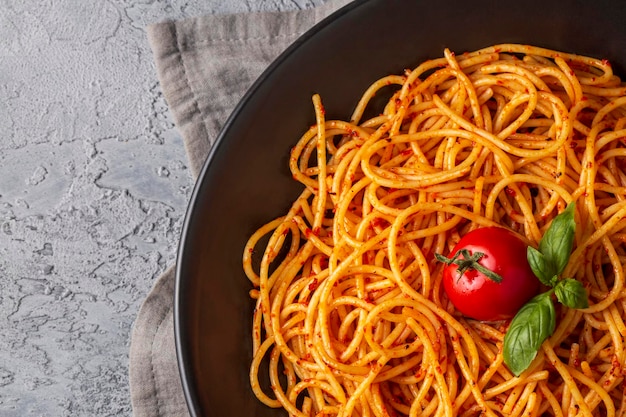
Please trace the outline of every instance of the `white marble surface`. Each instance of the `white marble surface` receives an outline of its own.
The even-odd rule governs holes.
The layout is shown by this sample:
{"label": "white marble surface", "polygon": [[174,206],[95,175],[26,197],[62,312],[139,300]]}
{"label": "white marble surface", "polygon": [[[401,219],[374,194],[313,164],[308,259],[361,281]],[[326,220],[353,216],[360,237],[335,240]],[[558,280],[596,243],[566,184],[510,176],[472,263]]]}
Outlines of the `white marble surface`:
{"label": "white marble surface", "polygon": [[0,416],[131,416],[128,382],[128,353],[131,330],[135,315],[157,276],[174,262],[184,215],[193,186],[181,140],[162,97],[145,32],[146,25],[159,21],[216,13],[298,9],[323,4],[321,0],[0,0]]}

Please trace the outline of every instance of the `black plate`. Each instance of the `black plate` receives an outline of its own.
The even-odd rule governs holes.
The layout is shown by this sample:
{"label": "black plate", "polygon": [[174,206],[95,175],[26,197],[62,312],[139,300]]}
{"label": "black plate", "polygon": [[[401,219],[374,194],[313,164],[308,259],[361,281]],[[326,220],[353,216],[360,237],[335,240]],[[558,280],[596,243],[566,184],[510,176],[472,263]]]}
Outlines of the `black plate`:
{"label": "black plate", "polygon": [[626,65],[626,5],[623,1],[537,0],[525,1],[465,0],[371,0],[352,3],[317,25],[294,44],[261,76],[230,117],[201,173],[190,203],[179,250],[175,307],[175,329],[183,384],[191,414],[197,416],[285,416],[286,412],[269,409],[255,399],[248,385],[248,368],[251,357],[250,338],[252,303],[248,297],[250,286],[241,269],[242,249],[249,235],[260,225],[284,213],[301,189],[291,178],[287,165],[289,149],[314,120],[311,99],[313,93],[321,93],[328,118],[348,118],[363,90],[380,76],[412,67],[425,59],[442,56],[445,46],[458,53],[504,42],[525,43],[609,59],[621,75]]}

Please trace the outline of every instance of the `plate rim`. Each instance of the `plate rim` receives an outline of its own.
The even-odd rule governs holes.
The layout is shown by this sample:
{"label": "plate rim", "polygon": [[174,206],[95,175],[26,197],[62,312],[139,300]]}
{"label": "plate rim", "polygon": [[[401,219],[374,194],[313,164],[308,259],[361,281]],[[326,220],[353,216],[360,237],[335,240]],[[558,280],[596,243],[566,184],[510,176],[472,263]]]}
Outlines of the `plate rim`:
{"label": "plate rim", "polygon": [[183,261],[189,232],[194,216],[198,198],[202,188],[206,183],[205,179],[220,148],[227,139],[231,128],[247,105],[257,94],[263,83],[297,51],[313,39],[323,29],[367,3],[377,2],[382,0],[353,0],[333,12],[305,31],[292,43],[272,61],[247,90],[230,113],[212,145],[195,181],[185,212],[176,255],[176,259],[173,312],[175,347],[179,376],[187,407],[192,417],[199,416],[199,403],[197,394],[193,388],[191,381],[193,374],[190,363],[190,359],[186,356],[184,346],[184,330],[181,323],[182,305],[183,299],[181,291],[184,284],[184,271],[185,265]]}

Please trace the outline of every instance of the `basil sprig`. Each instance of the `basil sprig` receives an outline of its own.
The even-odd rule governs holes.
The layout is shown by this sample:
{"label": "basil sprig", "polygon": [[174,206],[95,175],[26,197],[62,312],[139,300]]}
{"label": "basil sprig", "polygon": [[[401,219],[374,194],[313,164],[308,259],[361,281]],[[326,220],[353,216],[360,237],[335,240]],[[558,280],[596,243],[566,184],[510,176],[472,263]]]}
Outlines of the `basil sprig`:
{"label": "basil sprig", "polygon": [[553,287],[556,283],[558,279],[558,275],[562,273],[567,264],[573,245],[575,228],[574,211],[574,204],[572,203],[559,215],[554,219],[539,244],[539,250],[532,247],[528,247],[527,252],[527,259],[534,273],[544,285]]}
{"label": "basil sprig", "polygon": [[535,357],[543,341],[554,331],[556,319],[555,309],[549,292],[545,292],[536,296],[523,306],[518,312],[514,318],[504,338],[504,349],[503,353],[505,363],[514,374],[518,376],[527,368]]}
{"label": "basil sprig", "polygon": [[569,260],[573,246],[575,230],[574,210],[575,206],[572,202],[566,209],[554,219],[539,243],[539,248],[527,247],[527,258],[531,268],[539,280],[551,289],[536,296],[523,306],[514,317],[504,338],[503,353],[505,363],[514,374],[518,376],[527,369],[536,356],[542,344],[554,331],[556,323],[556,313],[552,298],[553,293],[559,302],[567,307],[576,309],[588,307],[588,299],[586,290],[582,283],[572,278],[559,279],[559,275],[563,272]]}

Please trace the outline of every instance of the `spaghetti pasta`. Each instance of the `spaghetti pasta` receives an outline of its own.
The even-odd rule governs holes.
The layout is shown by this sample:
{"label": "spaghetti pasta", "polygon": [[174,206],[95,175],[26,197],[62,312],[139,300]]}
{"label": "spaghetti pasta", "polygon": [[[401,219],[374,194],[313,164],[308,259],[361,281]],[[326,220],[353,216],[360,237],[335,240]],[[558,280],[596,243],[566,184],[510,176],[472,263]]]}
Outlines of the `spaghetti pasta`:
{"label": "spaghetti pasta", "polygon": [[[624,272],[626,256],[626,85],[614,74],[608,61],[525,45],[505,44],[457,55],[446,49],[442,58],[429,60],[401,75],[386,76],[372,84],[359,101],[349,121],[327,120],[320,96],[312,97],[316,121],[293,147],[289,164],[294,178],[305,187],[286,214],[266,224],[250,237],[243,254],[243,267],[254,288],[250,293],[256,304],[252,327],[253,355],[249,378],[255,395],[270,407],[283,407],[291,416],[617,416],[626,414],[626,295]],[[441,283],[443,265],[435,260],[434,253],[447,255],[462,236],[474,228],[497,225],[512,229],[535,248],[553,218],[571,202],[576,202],[576,231],[574,248],[564,275],[581,281],[589,292],[589,308],[577,311],[558,305],[556,330],[543,345],[532,365],[517,378],[503,364],[502,343],[509,321],[481,322],[460,316],[448,300]],[[391,87],[393,92],[381,113],[373,117],[364,116],[374,96]],[[271,389],[262,390],[259,374],[268,374]],[[253,263],[253,252],[262,254],[260,263]]]}

